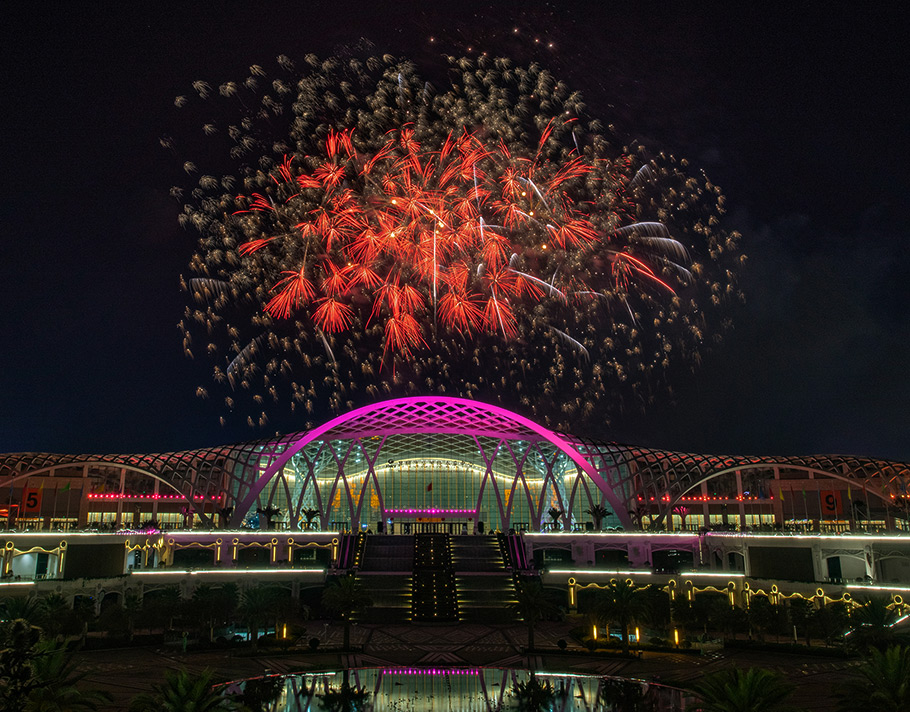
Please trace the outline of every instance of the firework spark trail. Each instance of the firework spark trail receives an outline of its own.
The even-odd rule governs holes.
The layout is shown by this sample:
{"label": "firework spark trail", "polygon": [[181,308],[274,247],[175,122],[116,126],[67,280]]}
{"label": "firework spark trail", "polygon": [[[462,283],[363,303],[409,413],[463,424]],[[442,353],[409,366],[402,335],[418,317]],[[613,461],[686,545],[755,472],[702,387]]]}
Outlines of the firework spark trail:
{"label": "firework spark trail", "polygon": [[[517,400],[554,425],[607,406],[603,394],[624,390],[639,402],[647,402],[672,363],[696,360],[708,334],[722,329],[722,305],[737,297],[738,237],[718,228],[724,198],[708,180],[691,178],[673,157],[649,158],[641,148],[618,150],[580,108],[580,96],[538,67],[513,67],[507,59],[450,59],[452,87],[434,91],[409,62],[388,56],[321,60],[308,54],[302,73],[282,57],[278,76],[267,82],[265,69],[254,64],[246,81],[223,83],[217,92],[200,80],[194,88],[202,99],[240,104],[225,128],[208,121],[206,135],[230,137],[237,175],[200,177],[180,220],[201,230],[202,239],[185,284],[198,306],[188,307],[182,325],[187,353],[194,338],[205,338],[217,379],[255,394],[257,382],[277,399],[277,384],[288,382],[292,403],[312,412],[321,400],[334,408],[390,393],[451,392]],[[562,393],[550,411],[531,400],[525,382],[544,394]],[[196,161],[184,161],[189,175],[197,173]],[[232,344],[233,356],[225,357],[224,343]]]}

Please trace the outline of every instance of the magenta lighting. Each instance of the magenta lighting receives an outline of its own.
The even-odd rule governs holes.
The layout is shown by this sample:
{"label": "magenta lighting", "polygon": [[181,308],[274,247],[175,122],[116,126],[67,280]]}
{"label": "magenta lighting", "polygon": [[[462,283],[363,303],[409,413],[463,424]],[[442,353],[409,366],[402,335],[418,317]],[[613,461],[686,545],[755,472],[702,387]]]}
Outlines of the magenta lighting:
{"label": "magenta lighting", "polygon": [[119,530],[115,533],[118,535],[155,535],[163,533],[160,529],[152,528],[146,529],[133,529]]}
{"label": "magenta lighting", "polygon": [[[159,500],[184,500],[188,499],[182,495],[175,494],[171,495],[167,494],[152,494],[148,495],[122,494],[89,493],[86,498],[90,499],[113,500],[148,501]],[[207,498],[200,495],[194,495],[193,499],[199,501],[216,501],[222,499],[221,495]]]}
{"label": "magenta lighting", "polygon": [[464,516],[477,514],[474,509],[452,509],[430,508],[424,509],[385,509],[386,515],[401,515],[424,516],[430,515],[435,516]]}
{"label": "magenta lighting", "polygon": [[473,668],[391,668],[387,669],[383,669],[383,674],[392,675],[429,675],[438,676],[461,675],[479,675],[479,669]]}

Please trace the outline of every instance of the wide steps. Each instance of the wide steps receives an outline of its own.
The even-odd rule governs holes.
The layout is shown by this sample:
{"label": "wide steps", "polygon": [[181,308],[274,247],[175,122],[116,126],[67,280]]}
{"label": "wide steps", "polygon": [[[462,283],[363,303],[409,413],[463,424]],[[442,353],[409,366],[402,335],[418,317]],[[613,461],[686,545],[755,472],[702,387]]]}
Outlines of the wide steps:
{"label": "wide steps", "polygon": [[456,572],[504,572],[506,568],[502,556],[497,538],[491,535],[477,535],[475,536],[451,536],[452,565]]}
{"label": "wide steps", "polygon": [[358,575],[358,580],[368,592],[373,602],[372,606],[364,612],[362,619],[367,622],[381,623],[386,622],[404,622],[411,620],[411,583],[410,576],[373,574],[375,575]]}
{"label": "wide steps", "polygon": [[458,599],[451,557],[450,536],[445,534],[421,534],[416,536],[414,548],[414,566],[412,578],[412,620],[423,622],[458,621]]}
{"label": "wide steps", "polygon": [[414,567],[414,546],[414,536],[380,535],[369,535],[367,540],[362,560],[359,569],[364,572],[375,571],[400,572],[411,572]]}

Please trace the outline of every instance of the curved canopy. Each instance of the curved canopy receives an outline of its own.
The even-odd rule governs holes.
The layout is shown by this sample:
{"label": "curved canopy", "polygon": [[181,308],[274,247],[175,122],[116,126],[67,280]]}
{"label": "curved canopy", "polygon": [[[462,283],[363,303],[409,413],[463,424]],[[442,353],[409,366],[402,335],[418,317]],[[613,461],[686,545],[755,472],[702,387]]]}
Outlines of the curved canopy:
{"label": "curved canopy", "polygon": [[343,439],[412,434],[453,434],[533,442],[546,441],[567,455],[600,489],[624,525],[631,523],[624,504],[593,466],[568,440],[548,429],[518,414],[500,407],[466,399],[440,396],[436,397],[409,397],[380,402],[343,414],[308,432],[288,446],[263,472],[235,508],[234,519],[238,523],[249,510],[266,484],[287,464],[291,457],[312,442],[321,439]]}

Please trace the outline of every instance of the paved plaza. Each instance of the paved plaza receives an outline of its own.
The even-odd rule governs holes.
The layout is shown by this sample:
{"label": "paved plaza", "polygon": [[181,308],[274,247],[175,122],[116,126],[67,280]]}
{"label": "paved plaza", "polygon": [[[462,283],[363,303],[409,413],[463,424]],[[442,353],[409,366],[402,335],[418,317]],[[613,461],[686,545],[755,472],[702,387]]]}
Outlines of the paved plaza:
{"label": "paved plaza", "polygon": [[245,648],[185,652],[164,646],[82,652],[78,657],[80,668],[87,673],[86,684],[112,693],[115,708],[124,708],[130,698],[163,678],[165,670],[185,668],[194,671],[212,667],[220,680],[243,679],[269,673],[288,674],[297,672],[362,667],[405,666],[474,666],[532,668],[540,671],[584,673],[627,677],[685,686],[698,680],[702,675],[732,666],[745,667],[757,666],[780,672],[798,686],[792,702],[810,711],[833,708],[832,691],[857,661],[819,656],[723,649],[704,656],[672,653],[644,653],[641,658],[625,658],[605,653],[595,654],[573,645],[565,652],[558,651],[557,640],[567,637],[564,625],[544,622],[536,627],[536,643],[541,652],[529,658],[523,651],[527,643],[527,628],[522,625],[493,626],[472,624],[444,625],[355,625],[352,630],[353,653],[341,653],[341,627],[318,621],[309,623],[306,636],[320,637],[322,650],[281,652],[268,648],[253,656]]}

